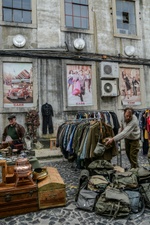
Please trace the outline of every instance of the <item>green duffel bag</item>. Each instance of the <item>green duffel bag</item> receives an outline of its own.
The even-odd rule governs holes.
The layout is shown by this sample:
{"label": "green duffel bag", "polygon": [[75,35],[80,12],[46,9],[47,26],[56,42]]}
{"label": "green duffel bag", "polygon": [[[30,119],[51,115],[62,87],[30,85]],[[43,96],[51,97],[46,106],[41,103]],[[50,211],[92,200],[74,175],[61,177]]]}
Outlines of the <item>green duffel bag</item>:
{"label": "green duffel bag", "polygon": [[121,217],[125,217],[128,216],[131,210],[130,205],[130,201],[128,195],[122,190],[114,188],[107,188],[104,193],[102,193],[97,202],[95,206],[95,212],[103,216],[107,216],[115,218]]}

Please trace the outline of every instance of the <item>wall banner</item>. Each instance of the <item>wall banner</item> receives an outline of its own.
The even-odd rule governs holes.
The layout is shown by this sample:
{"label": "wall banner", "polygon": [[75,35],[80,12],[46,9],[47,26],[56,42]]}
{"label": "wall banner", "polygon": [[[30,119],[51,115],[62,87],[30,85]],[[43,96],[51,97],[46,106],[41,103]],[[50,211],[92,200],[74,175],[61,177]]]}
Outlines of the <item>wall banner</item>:
{"label": "wall banner", "polygon": [[140,105],[142,104],[141,95],[141,88],[140,73],[140,69],[138,68],[133,68],[121,67],[120,70],[119,89],[120,87],[121,99],[122,105]]}
{"label": "wall banner", "polygon": [[92,70],[90,65],[67,65],[66,72],[67,70],[67,94],[68,106],[86,106],[91,105],[93,104],[92,99]]}
{"label": "wall banner", "polygon": [[32,67],[32,63],[3,63],[3,101],[4,107],[33,107],[33,82]]}

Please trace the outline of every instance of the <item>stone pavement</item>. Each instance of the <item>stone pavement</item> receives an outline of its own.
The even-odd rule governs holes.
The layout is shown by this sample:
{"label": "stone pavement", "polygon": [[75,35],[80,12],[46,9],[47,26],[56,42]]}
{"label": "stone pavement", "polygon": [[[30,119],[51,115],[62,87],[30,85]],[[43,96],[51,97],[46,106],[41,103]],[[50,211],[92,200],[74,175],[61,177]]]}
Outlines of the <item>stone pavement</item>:
{"label": "stone pavement", "polygon": [[[150,210],[146,208],[144,214],[140,217],[134,220],[129,220],[126,218],[120,219],[110,220],[110,218],[106,218],[96,214],[95,212],[90,213],[76,208],[75,195],[77,190],[78,180],[81,170],[76,168],[76,164],[69,163],[67,160],[62,157],[56,158],[56,150],[52,155],[52,149],[49,154],[50,149],[47,153],[49,157],[46,159],[44,158],[39,160],[42,167],[43,166],[51,166],[57,168],[60,174],[66,183],[66,187],[67,203],[65,207],[52,208],[41,210],[37,212],[33,212],[22,215],[18,215],[1,219],[0,220],[0,225],[28,225],[32,224],[39,225],[150,225]],[[139,154],[139,164],[140,166],[144,165],[148,165],[147,157],[143,156],[141,152]],[[122,151],[122,157],[123,167],[130,167],[125,153]],[[36,156],[41,158],[40,153],[41,150],[37,150]],[[112,163],[116,164],[118,159],[114,156]],[[59,155],[62,154],[58,151]],[[46,150],[42,150],[45,151],[46,156]]]}

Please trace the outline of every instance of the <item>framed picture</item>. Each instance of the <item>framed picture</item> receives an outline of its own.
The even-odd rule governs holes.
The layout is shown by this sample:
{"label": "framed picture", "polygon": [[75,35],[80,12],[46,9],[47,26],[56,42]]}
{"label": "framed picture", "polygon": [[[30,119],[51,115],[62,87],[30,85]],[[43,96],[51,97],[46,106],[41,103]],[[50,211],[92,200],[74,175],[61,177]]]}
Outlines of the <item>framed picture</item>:
{"label": "framed picture", "polygon": [[120,90],[121,100],[122,105],[129,106],[127,105],[137,106],[142,105],[141,88],[141,87],[140,68],[132,67],[120,67],[120,73],[119,86]]}
{"label": "framed picture", "polygon": [[20,63],[12,62],[4,62],[3,65],[3,103],[4,107],[32,107],[33,105],[33,82],[32,67],[32,63],[26,63],[18,62]]}
{"label": "framed picture", "polygon": [[79,65],[67,64],[66,67],[66,72],[67,80],[66,78],[67,84],[67,98],[68,106],[88,106],[93,104],[92,99],[92,66],[90,65]]}

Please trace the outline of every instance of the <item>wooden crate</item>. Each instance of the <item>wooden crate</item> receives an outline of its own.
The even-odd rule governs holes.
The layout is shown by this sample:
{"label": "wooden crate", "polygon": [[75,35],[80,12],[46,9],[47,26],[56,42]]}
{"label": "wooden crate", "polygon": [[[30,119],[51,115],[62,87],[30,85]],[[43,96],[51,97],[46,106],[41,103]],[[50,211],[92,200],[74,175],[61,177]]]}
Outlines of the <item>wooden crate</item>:
{"label": "wooden crate", "polygon": [[4,218],[4,217],[22,214],[31,212],[38,211],[38,191],[37,184],[28,185],[24,185],[17,187],[16,188],[14,183],[10,183],[12,184],[7,184],[2,187],[0,187],[0,218]]}
{"label": "wooden crate", "polygon": [[39,207],[40,209],[49,208],[55,207],[62,206],[66,205],[66,188],[64,182],[57,169],[52,167],[47,167],[48,175],[46,178],[38,183],[38,193]]}
{"label": "wooden crate", "polygon": [[50,137],[50,150],[57,149],[56,144],[56,137],[52,137],[51,139]]}

